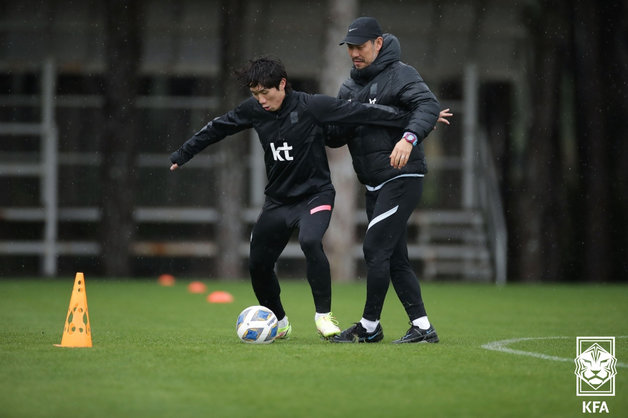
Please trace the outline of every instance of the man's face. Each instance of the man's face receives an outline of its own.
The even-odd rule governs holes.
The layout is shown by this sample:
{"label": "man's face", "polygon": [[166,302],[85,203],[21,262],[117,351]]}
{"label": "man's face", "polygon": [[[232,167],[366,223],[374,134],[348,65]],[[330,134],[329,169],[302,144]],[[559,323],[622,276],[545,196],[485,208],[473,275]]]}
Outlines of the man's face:
{"label": "man's face", "polygon": [[275,87],[269,88],[259,85],[250,88],[251,93],[257,100],[264,110],[273,112],[279,110],[285,97],[285,86],[286,82],[283,78],[278,88]]}
{"label": "man's face", "polygon": [[362,69],[370,65],[377,57],[383,43],[383,37],[379,37],[374,40],[369,40],[360,45],[347,44],[348,53],[356,69]]}

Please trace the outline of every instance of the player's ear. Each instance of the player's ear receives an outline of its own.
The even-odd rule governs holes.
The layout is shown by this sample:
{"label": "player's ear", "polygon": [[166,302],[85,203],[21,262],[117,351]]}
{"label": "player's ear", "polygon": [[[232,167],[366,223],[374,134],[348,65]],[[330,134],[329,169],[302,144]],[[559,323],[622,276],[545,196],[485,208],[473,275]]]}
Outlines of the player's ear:
{"label": "player's ear", "polygon": [[280,91],[284,90],[287,82],[285,78],[282,78],[279,84],[279,89]]}

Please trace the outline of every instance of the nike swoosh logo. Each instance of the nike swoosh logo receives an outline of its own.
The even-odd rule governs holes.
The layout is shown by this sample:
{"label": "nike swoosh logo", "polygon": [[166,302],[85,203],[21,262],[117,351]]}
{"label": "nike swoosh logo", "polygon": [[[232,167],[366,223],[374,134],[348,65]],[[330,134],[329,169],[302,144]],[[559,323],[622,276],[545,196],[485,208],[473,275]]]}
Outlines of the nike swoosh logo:
{"label": "nike swoosh logo", "polygon": [[357,29],[358,28],[352,28],[347,31],[350,32],[351,32]]}
{"label": "nike swoosh logo", "polygon": [[377,332],[377,333],[371,336],[368,336],[367,339],[369,340],[373,339],[379,335],[380,333],[381,332]]}

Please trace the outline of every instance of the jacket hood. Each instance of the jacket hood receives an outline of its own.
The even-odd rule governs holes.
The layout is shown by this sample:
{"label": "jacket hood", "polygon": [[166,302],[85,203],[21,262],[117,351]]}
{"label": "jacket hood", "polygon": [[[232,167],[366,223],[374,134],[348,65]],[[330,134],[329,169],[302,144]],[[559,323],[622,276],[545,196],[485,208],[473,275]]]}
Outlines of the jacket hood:
{"label": "jacket hood", "polygon": [[397,37],[386,32],[383,36],[383,44],[375,61],[365,68],[359,69],[353,67],[350,74],[351,78],[359,84],[366,84],[389,65],[400,60],[401,58],[401,49],[399,41]]}

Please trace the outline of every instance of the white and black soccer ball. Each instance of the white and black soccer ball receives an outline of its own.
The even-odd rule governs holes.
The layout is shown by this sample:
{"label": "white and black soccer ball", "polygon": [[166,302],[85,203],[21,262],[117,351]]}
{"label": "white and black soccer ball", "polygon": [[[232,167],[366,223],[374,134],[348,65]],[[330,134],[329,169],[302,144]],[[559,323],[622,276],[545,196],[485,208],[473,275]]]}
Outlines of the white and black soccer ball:
{"label": "white and black soccer ball", "polygon": [[277,335],[278,325],[278,320],[271,310],[263,306],[251,306],[246,308],[239,314],[236,325],[236,331],[239,338],[244,342],[248,343],[265,344],[272,343]]}

